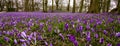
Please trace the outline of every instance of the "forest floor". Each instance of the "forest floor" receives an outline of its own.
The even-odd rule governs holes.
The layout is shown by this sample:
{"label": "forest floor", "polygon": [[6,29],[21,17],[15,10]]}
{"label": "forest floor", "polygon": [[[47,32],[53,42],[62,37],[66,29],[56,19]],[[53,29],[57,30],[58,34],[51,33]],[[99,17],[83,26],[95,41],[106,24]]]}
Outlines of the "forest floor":
{"label": "forest floor", "polygon": [[51,13],[33,12],[7,12],[5,13],[1,13],[0,16],[0,46],[26,46],[24,45],[29,46],[62,46],[88,46],[86,45],[93,46],[106,46],[110,45],[115,46],[119,46],[120,44],[120,16],[116,14],[104,13],[98,14],[76,13]]}

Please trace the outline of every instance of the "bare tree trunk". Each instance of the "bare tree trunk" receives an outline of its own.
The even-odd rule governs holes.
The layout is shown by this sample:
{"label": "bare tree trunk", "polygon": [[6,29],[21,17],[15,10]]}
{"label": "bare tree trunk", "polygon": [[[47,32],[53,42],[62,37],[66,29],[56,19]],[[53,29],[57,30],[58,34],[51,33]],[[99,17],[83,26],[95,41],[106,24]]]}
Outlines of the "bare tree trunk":
{"label": "bare tree trunk", "polygon": [[44,9],[45,3],[44,5],[44,0],[43,0],[42,4],[43,2],[43,12],[45,12],[45,7]]}
{"label": "bare tree trunk", "polygon": [[62,12],[64,8],[63,7],[62,1],[61,0],[60,9]]}
{"label": "bare tree trunk", "polygon": [[105,9],[106,6],[105,5],[106,0],[102,0],[102,8],[101,8],[103,13],[104,12],[105,12],[106,7]]}
{"label": "bare tree trunk", "polygon": [[17,12],[19,8],[18,6],[18,2],[19,1],[15,0],[16,6],[16,12]]}
{"label": "bare tree trunk", "polygon": [[34,0],[32,0],[32,11],[34,11]]}
{"label": "bare tree trunk", "polygon": [[106,4],[107,2],[106,12],[109,12],[110,4],[111,0],[107,0]]}
{"label": "bare tree trunk", "polygon": [[115,13],[120,14],[120,0],[117,0],[117,7],[111,10],[110,13],[117,14]]}
{"label": "bare tree trunk", "polygon": [[9,1],[11,0],[8,1],[6,7],[7,5],[7,10],[8,12],[15,11],[14,7],[13,9],[14,3],[13,5],[13,0]]}
{"label": "bare tree trunk", "polygon": [[81,0],[80,5],[81,3],[80,7],[79,12],[82,12],[84,0]]}
{"label": "bare tree trunk", "polygon": [[59,0],[59,10],[62,11],[62,9],[65,9],[61,6],[63,6],[63,0]]}
{"label": "bare tree trunk", "polygon": [[56,2],[56,10],[60,9],[58,8],[59,6],[59,0],[54,1]]}
{"label": "bare tree trunk", "polygon": [[52,0],[52,11],[53,13],[54,5],[53,7],[54,3],[54,0]]}
{"label": "bare tree trunk", "polygon": [[0,0],[0,13],[2,10],[2,0]]}
{"label": "bare tree trunk", "polygon": [[120,15],[120,0],[118,0],[117,9],[118,9],[117,11]]}
{"label": "bare tree trunk", "polygon": [[25,0],[25,5],[24,8],[25,6],[25,11],[29,11],[29,0]]}
{"label": "bare tree trunk", "polygon": [[67,10],[68,11],[70,11],[70,0],[68,1]]}
{"label": "bare tree trunk", "polygon": [[99,5],[100,14],[102,12],[103,6],[102,7],[103,3],[102,0],[100,0]]}
{"label": "bare tree trunk", "polygon": [[72,12],[75,13],[76,1],[77,0],[73,0],[73,7]]}
{"label": "bare tree trunk", "polygon": [[91,0],[90,5],[88,11],[88,13],[99,13],[100,12],[99,8],[100,4],[99,6],[99,0]]}
{"label": "bare tree trunk", "polygon": [[103,4],[102,2],[102,12],[108,12],[109,10],[111,0],[102,0]]}
{"label": "bare tree trunk", "polygon": [[45,0],[45,12],[47,12],[47,8],[48,0]]}

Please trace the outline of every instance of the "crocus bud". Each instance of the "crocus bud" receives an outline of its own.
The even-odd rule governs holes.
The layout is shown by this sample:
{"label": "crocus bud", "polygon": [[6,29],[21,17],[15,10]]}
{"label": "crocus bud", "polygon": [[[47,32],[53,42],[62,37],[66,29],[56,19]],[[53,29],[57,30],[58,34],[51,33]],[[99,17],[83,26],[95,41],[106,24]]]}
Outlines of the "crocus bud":
{"label": "crocus bud", "polygon": [[69,25],[66,23],[65,26],[65,30],[68,30]]}
{"label": "crocus bud", "polygon": [[105,34],[109,33],[105,30],[102,32]]}
{"label": "crocus bud", "polygon": [[21,37],[23,37],[23,38],[27,37],[26,33],[25,32],[21,32]]}
{"label": "crocus bud", "polygon": [[120,42],[119,44],[118,42],[116,46],[120,46]]}
{"label": "crocus bud", "polygon": [[50,45],[51,46],[53,46],[51,42]]}
{"label": "crocus bud", "polygon": [[17,44],[17,40],[15,39],[14,38],[14,43]]}
{"label": "crocus bud", "polygon": [[119,32],[115,34],[116,37],[120,37],[120,32]]}
{"label": "crocus bud", "polygon": [[11,40],[7,37],[4,37],[4,40],[8,42]]}
{"label": "crocus bud", "polygon": [[102,43],[104,42],[104,38],[100,38],[99,43],[103,44]]}
{"label": "crocus bud", "polygon": [[107,46],[112,46],[112,44],[108,43]]}
{"label": "crocus bud", "polygon": [[62,33],[60,33],[59,36],[62,37],[63,41],[64,39],[64,35],[63,37]]}
{"label": "crocus bud", "polygon": [[95,34],[94,37],[97,38],[98,38],[98,34]]}

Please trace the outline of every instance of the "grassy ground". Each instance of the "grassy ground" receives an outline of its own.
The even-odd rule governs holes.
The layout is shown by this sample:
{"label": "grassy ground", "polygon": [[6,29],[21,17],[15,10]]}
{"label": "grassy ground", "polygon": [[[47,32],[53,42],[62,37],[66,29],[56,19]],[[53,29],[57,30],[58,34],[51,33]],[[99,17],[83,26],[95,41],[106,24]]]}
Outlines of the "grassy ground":
{"label": "grassy ground", "polygon": [[30,12],[10,12],[8,13],[4,13],[0,14],[0,45],[3,46],[84,46],[88,45],[97,46],[107,46],[111,45],[113,46],[117,46],[117,44],[120,44],[120,17],[119,15],[105,14],[95,14],[77,13],[48,13]]}

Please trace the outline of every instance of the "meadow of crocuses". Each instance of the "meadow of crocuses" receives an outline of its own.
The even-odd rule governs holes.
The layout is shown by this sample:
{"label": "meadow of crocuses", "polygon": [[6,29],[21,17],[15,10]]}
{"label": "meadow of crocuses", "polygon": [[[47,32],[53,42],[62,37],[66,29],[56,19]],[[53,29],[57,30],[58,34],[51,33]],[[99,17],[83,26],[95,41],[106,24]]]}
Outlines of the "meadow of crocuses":
{"label": "meadow of crocuses", "polygon": [[7,13],[1,13],[0,16],[0,46],[120,46],[120,15],[109,14],[107,13],[99,14],[95,14],[77,13],[48,13],[30,12],[9,12]]}

